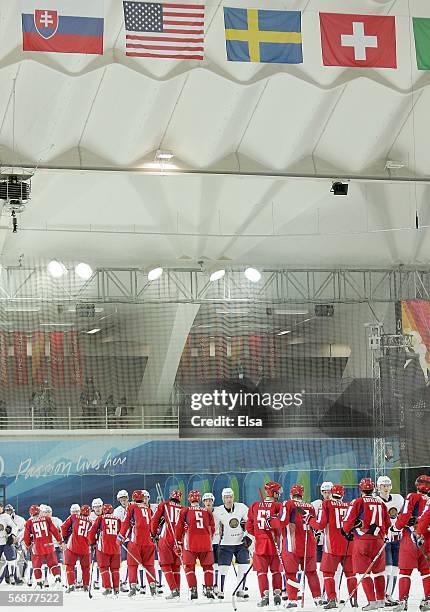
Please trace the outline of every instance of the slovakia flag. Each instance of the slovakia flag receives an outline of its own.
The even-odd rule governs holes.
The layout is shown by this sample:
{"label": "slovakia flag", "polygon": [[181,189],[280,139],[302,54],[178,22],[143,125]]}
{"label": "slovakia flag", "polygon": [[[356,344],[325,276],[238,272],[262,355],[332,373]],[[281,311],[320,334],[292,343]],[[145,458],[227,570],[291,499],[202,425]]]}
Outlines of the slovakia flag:
{"label": "slovakia flag", "polygon": [[104,31],[103,0],[22,0],[23,51],[88,54],[103,55],[103,37]]}

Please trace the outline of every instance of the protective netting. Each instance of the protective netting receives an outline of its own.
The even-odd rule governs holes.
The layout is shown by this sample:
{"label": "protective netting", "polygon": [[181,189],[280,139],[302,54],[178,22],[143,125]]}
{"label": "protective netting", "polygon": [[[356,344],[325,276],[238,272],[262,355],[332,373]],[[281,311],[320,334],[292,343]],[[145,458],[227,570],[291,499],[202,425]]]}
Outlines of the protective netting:
{"label": "protective netting", "polygon": [[[398,464],[406,467],[427,466],[429,454],[429,387],[430,305],[429,301],[320,303],[302,301],[281,303],[259,289],[240,300],[242,286],[232,286],[228,297],[218,285],[195,300],[189,298],[179,272],[151,284],[144,275],[141,287],[130,270],[96,273],[87,281],[77,279],[72,263],[63,277],[55,280],[46,272],[46,264],[3,269],[0,280],[0,426],[4,429],[77,429],[168,428],[190,437],[319,437],[385,439],[385,457],[388,462],[396,451]],[[200,417],[214,418],[221,412],[215,404],[202,404],[204,393],[227,392],[247,401],[240,408],[251,417],[264,417],[263,428],[230,431],[223,425],[217,428],[189,427],[193,401],[201,404],[196,410]],[[370,339],[397,335],[398,341],[370,349]]]}

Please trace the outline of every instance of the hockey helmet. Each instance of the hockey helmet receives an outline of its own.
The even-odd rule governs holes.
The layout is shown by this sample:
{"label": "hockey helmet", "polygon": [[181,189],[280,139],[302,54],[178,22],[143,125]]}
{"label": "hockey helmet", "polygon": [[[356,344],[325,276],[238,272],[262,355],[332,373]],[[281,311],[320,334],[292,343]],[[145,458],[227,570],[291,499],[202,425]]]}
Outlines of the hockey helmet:
{"label": "hockey helmet", "polygon": [[213,494],[209,492],[203,494],[202,499],[203,502],[207,500],[211,500],[213,503],[215,500],[215,498]]}
{"label": "hockey helmet", "polygon": [[80,514],[84,516],[89,516],[91,512],[91,508],[87,505],[82,505],[82,507],[80,509]]}
{"label": "hockey helmet", "polygon": [[117,500],[119,500],[124,497],[126,497],[128,500],[128,492],[125,490],[120,490],[117,494]]}
{"label": "hockey helmet", "polygon": [[281,484],[278,483],[273,481],[270,481],[265,484],[264,488],[266,493],[268,497],[272,497],[275,492],[279,494],[279,496],[282,492],[282,488]]}
{"label": "hockey helmet", "polygon": [[188,499],[190,503],[196,502],[200,502],[201,496],[200,491],[196,490],[191,490],[188,495]]}
{"label": "hockey helmet", "polygon": [[112,514],[114,510],[112,505],[108,503],[106,503],[103,505],[102,512],[104,514]]}
{"label": "hockey helmet", "polygon": [[387,476],[379,476],[377,480],[377,485],[378,489],[381,485],[389,486],[392,486],[392,482],[390,478]]}
{"label": "hockey helmet", "polygon": [[364,493],[371,493],[373,492],[375,488],[375,484],[371,478],[369,477],[365,477],[360,480],[359,487],[360,491]]}
{"label": "hockey helmet", "polygon": [[80,505],[76,503],[75,503],[71,505],[70,510],[70,514],[79,514],[81,510]]}
{"label": "hockey helmet", "polygon": [[290,496],[292,497],[296,496],[303,497],[304,493],[304,489],[303,485],[297,484],[293,485],[292,484],[290,491]]}
{"label": "hockey helmet", "polygon": [[415,483],[417,490],[421,493],[428,494],[430,491],[430,476],[426,475],[421,475],[416,479]]}
{"label": "hockey helmet", "polygon": [[343,485],[338,484],[334,484],[331,489],[332,497],[335,499],[342,499],[345,494],[345,489]]}
{"label": "hockey helmet", "polygon": [[12,515],[15,513],[15,509],[14,508],[11,504],[7,504],[4,508],[4,511],[9,514]]}
{"label": "hockey helmet", "polygon": [[34,504],[29,507],[29,512],[30,516],[38,516],[40,512],[40,509],[38,505]]}
{"label": "hockey helmet", "polygon": [[103,502],[101,498],[96,498],[92,500],[92,504],[91,505],[92,509],[94,509],[97,507],[101,507],[103,506]]}
{"label": "hockey helmet", "polygon": [[182,500],[182,491],[180,490],[172,490],[170,493],[169,499],[172,500],[179,502]]}
{"label": "hockey helmet", "polygon": [[134,490],[132,494],[132,500],[135,502],[143,502],[144,500],[144,492],[141,490]]}
{"label": "hockey helmet", "polygon": [[232,488],[224,488],[222,491],[222,496],[221,494],[222,500],[225,496],[229,496],[233,498],[234,500],[234,492]]}
{"label": "hockey helmet", "polygon": [[321,493],[331,491],[333,486],[333,483],[329,481],[325,481],[327,482],[323,482],[320,487],[320,491]]}

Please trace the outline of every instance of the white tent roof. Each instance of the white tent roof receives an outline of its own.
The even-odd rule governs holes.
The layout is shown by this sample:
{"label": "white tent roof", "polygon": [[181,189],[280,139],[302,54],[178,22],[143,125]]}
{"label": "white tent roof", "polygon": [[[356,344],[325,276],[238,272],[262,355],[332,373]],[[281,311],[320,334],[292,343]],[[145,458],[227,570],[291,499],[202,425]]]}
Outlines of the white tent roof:
{"label": "white tent roof", "polygon": [[[0,164],[37,167],[32,186],[32,201],[19,220],[20,230],[16,236],[8,229],[0,229],[3,259],[10,264],[23,252],[27,258],[85,259],[94,265],[141,265],[197,261],[200,257],[237,264],[325,266],[379,266],[430,263],[429,221],[430,141],[430,72],[417,71],[411,16],[430,16],[427,0],[349,0],[347,8],[341,0],[264,0],[227,0],[206,2],[206,61],[138,60],[125,57],[122,1],[105,0],[105,53],[102,57],[22,52],[20,1],[2,2],[0,9]],[[302,21],[304,64],[295,66],[276,64],[249,64],[226,61],[222,6],[304,10]],[[398,69],[365,70],[323,67],[321,57],[318,11],[396,15]],[[173,151],[176,168],[194,171],[184,176],[154,169],[154,154],[158,148]],[[352,175],[348,198],[330,195],[331,178]],[[401,161],[405,167],[390,172],[385,169],[386,159]],[[421,179],[421,183],[395,181],[400,177]],[[10,224],[3,212],[2,228]],[[421,229],[416,230],[416,209]]]}

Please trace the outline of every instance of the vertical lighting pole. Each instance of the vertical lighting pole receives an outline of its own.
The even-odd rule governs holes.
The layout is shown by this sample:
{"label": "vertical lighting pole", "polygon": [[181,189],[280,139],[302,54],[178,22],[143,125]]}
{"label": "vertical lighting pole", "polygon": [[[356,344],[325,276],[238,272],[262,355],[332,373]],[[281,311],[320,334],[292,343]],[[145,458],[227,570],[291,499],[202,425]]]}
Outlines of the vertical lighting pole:
{"label": "vertical lighting pole", "polygon": [[374,458],[375,480],[385,472],[386,461],[385,452],[385,419],[383,398],[382,393],[380,361],[383,354],[383,325],[380,323],[370,325],[369,347],[371,351],[372,376],[373,390],[373,415],[374,437]]}

